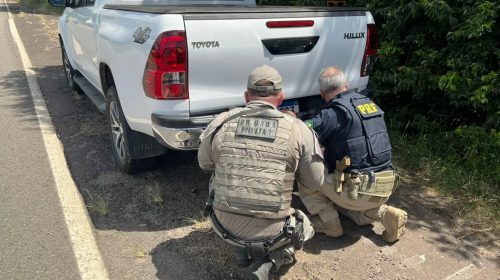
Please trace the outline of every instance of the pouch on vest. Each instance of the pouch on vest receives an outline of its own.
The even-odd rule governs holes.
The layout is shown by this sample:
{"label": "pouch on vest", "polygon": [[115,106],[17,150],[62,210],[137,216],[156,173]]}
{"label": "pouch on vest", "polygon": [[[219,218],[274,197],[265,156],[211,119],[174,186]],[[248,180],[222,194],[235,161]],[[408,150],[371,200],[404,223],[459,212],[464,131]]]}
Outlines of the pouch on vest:
{"label": "pouch on vest", "polygon": [[219,164],[216,168],[214,183],[215,197],[215,201],[223,201],[231,208],[235,210],[241,210],[245,209],[253,211],[264,211],[277,212],[283,209],[282,203],[283,183],[285,180],[285,170],[286,166],[284,162],[280,162],[276,160],[247,158],[241,158],[237,156],[221,155]]}
{"label": "pouch on vest", "polygon": [[370,180],[370,176],[364,174],[359,176],[362,182],[360,187],[357,193],[368,195],[380,197],[389,197],[395,189],[396,185],[396,179],[397,177],[392,169],[387,171],[379,172],[375,173],[375,177],[374,180]]}

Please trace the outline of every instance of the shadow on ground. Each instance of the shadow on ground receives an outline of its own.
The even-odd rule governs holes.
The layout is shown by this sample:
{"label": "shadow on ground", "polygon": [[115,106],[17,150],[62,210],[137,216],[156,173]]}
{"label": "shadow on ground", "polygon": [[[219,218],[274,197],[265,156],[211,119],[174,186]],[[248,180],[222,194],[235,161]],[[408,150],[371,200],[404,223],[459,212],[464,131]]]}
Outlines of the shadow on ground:
{"label": "shadow on ground", "polygon": [[12,91],[16,93],[15,102],[10,104],[0,105],[4,107],[15,108],[17,113],[17,117],[22,121],[30,124],[30,129],[40,129],[37,116],[33,107],[33,101],[29,92],[29,88],[27,84],[27,79],[24,71],[13,71],[8,74],[0,79],[0,86],[11,89]]}
{"label": "shadow on ground", "polygon": [[[231,245],[222,240],[212,231],[208,232],[193,231],[185,236],[178,238],[170,239],[160,244],[151,251],[152,261],[157,270],[156,277],[159,279],[203,279],[211,280],[220,279],[250,279],[250,271],[248,267],[240,267],[235,264],[232,253],[233,249]],[[356,237],[342,238],[334,241],[330,238],[322,235],[317,235],[305,245],[304,251],[318,253],[322,250],[337,250],[348,246],[357,241]],[[275,275],[277,279],[281,279],[288,271],[293,266],[289,265],[281,268]],[[302,265],[295,263],[292,265]],[[189,268],[189,273],[185,270]]]}

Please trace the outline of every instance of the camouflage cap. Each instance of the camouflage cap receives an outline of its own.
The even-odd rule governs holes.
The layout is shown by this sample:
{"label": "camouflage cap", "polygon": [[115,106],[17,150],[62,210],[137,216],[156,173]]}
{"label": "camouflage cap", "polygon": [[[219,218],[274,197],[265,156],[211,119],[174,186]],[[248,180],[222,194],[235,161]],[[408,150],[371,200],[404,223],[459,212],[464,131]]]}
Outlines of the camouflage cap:
{"label": "camouflage cap", "polygon": [[[267,65],[263,65],[258,67],[251,71],[250,76],[249,74],[247,88],[250,89],[261,92],[265,92],[277,90],[282,90],[282,78],[279,72],[274,68]],[[261,80],[266,80],[274,84],[271,86],[258,86],[254,84]]]}

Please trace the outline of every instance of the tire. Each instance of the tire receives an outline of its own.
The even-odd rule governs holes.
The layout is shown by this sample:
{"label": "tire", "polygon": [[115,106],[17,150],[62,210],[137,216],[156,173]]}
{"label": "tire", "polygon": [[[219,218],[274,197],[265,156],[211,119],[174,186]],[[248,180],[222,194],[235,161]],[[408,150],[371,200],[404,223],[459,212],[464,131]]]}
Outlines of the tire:
{"label": "tire", "polygon": [[133,133],[137,133],[130,128],[123,113],[115,86],[111,86],[108,91],[107,94],[106,110],[108,122],[108,126],[110,137],[112,150],[115,161],[122,172],[129,174],[135,173],[139,171],[153,169],[158,163],[158,157],[154,157],[135,159],[131,157],[129,149],[130,145],[130,141]]}
{"label": "tire", "polygon": [[73,93],[81,94],[81,92],[77,84],[75,83],[74,79],[76,72],[72,66],[67,55],[67,53],[63,44],[61,42],[61,47],[62,57],[63,67],[66,79],[67,84]]}

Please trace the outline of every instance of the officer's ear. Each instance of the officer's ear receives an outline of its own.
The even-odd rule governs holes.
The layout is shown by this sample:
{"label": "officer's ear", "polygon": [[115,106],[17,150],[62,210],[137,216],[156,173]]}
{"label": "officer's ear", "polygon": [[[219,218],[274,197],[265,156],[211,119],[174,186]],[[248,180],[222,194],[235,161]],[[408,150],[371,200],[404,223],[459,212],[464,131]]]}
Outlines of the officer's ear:
{"label": "officer's ear", "polygon": [[247,91],[245,91],[244,95],[245,101],[246,103],[250,102],[250,93]]}
{"label": "officer's ear", "polygon": [[278,95],[278,106],[280,106],[284,100],[285,98],[284,92],[282,91],[280,91]]}
{"label": "officer's ear", "polygon": [[321,91],[320,90],[320,95],[323,100],[325,100],[325,94]]}

